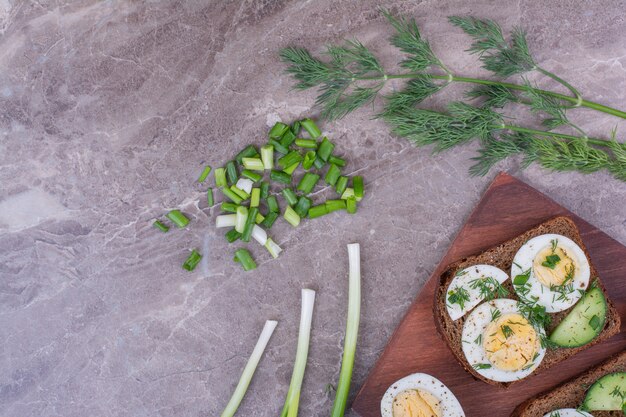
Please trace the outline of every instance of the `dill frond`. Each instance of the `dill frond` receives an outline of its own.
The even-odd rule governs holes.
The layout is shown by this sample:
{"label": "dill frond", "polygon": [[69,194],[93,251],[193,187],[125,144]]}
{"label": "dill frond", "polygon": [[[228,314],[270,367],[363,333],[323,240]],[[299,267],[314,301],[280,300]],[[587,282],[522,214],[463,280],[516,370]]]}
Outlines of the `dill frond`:
{"label": "dill frond", "polygon": [[442,87],[433,83],[431,76],[425,75],[410,80],[403,90],[398,91],[386,96],[387,103],[383,111],[379,116],[389,115],[400,110],[410,108],[420,103],[425,99],[438,92]]}
{"label": "dill frond", "polygon": [[481,105],[494,108],[501,108],[510,102],[519,102],[519,99],[511,89],[500,85],[490,85],[488,86],[480,86],[466,93],[466,96],[471,99],[477,99],[481,98],[484,99]]}

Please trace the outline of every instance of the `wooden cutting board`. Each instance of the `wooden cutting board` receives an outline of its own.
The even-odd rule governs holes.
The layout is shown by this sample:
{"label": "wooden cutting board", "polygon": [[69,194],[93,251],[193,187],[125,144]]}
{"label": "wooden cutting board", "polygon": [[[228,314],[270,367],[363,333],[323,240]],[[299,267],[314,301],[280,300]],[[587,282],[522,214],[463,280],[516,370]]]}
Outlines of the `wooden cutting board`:
{"label": "wooden cutting board", "polygon": [[[391,338],[388,344],[358,393],[352,408],[363,417],[380,417],[380,401],[387,388],[395,381],[411,373],[420,372],[431,374],[447,385],[458,398],[465,411],[466,417],[507,417],[517,405],[527,398],[552,387],[598,363],[610,355],[626,348],[626,335],[623,331],[626,314],[626,247],[528,185],[507,174],[500,173],[489,187],[453,242],[447,253],[420,292]],[[498,388],[473,379],[458,363],[436,330],[433,315],[434,292],[440,275],[446,265],[460,258],[477,253],[511,238],[540,223],[557,215],[568,215],[575,221],[581,232],[583,240],[604,283],[622,318],[622,332],[605,342],[584,351],[537,375],[532,376],[508,389]]]}

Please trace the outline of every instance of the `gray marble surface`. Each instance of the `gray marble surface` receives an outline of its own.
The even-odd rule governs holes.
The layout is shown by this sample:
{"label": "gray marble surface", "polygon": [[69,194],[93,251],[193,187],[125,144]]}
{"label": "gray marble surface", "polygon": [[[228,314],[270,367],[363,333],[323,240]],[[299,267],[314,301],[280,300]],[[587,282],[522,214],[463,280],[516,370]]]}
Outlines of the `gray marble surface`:
{"label": "gray marble surface", "polygon": [[[363,309],[352,397],[377,358],[396,325],[496,172],[482,178],[468,178],[467,171],[475,144],[435,156],[389,134],[382,121],[372,120],[369,108],[323,126],[350,161],[347,170],[363,173],[368,191],[357,216],[334,214],[294,229],[279,220],[272,233],[285,250],[278,262],[256,249],[259,270],[248,275],[231,261],[232,250],[212,226],[217,207],[207,209],[202,188],[194,182],[204,162],[217,166],[249,142],[260,144],[272,121],[313,115],[314,92],[294,92],[277,58],[278,47],[296,43],[320,51],[323,44],[354,36],[375,50],[388,65],[400,57],[386,42],[391,30],[377,11],[378,1],[241,2],[157,1],[20,1],[0,0],[0,351],[0,415],[8,417],[83,416],[217,416],[228,399],[266,318],[280,320],[238,416],[277,416],[286,393],[295,352],[301,287],[318,290],[309,360],[300,404],[302,416],[326,416],[333,400],[323,390],[338,379],[347,301],[347,242],[362,243]],[[468,13],[496,19],[507,29],[519,24],[528,30],[531,48],[540,63],[575,83],[591,99],[626,108],[626,26],[624,1],[521,1],[514,2],[426,1],[387,3],[395,11],[414,15],[438,55],[460,74],[481,75],[475,58],[464,53],[469,39],[446,23],[447,15]],[[535,166],[520,171],[518,159],[499,165],[626,244],[626,187],[606,174],[553,174]],[[162,234],[151,228],[151,219],[177,206],[193,218],[189,229]],[[578,109],[570,115],[595,135],[605,135],[616,124],[626,132],[626,123]],[[207,270],[188,273],[179,267],[189,247],[210,246]],[[450,89],[432,101],[435,107],[462,93],[463,89]]]}

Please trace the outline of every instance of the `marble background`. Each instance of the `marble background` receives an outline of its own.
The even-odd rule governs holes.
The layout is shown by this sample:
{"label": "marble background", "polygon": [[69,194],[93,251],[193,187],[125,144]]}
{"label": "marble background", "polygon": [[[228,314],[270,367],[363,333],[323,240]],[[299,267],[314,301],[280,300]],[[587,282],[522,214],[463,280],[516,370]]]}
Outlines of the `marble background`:
{"label": "marble background", "polygon": [[[217,416],[226,403],[266,318],[280,321],[238,416],[277,416],[287,391],[295,351],[301,287],[318,290],[309,360],[300,405],[302,416],[327,416],[333,400],[323,390],[338,379],[347,301],[347,242],[362,244],[363,306],[353,396],[410,303],[497,171],[481,179],[467,176],[475,144],[435,156],[391,135],[367,108],[324,127],[350,161],[347,170],[363,172],[368,192],[356,217],[337,213],[293,229],[280,220],[271,232],[285,249],[280,261],[271,261],[263,251],[254,250],[260,265],[255,273],[244,273],[231,261],[232,251],[211,225],[219,209],[205,207],[203,188],[194,182],[205,162],[217,166],[249,142],[262,143],[267,127],[277,119],[291,120],[313,114],[314,92],[291,92],[292,81],[282,73],[276,50],[291,43],[321,51],[323,44],[354,36],[375,50],[386,64],[396,63],[400,55],[387,44],[390,28],[377,11],[380,1],[68,1],[0,1],[0,415],[8,417],[96,416]],[[521,1],[441,1],[383,2],[394,11],[414,15],[436,52],[456,72],[466,75],[481,74],[475,58],[464,53],[469,39],[446,23],[446,15],[468,13],[496,19],[507,29],[519,24],[528,30],[531,49],[540,63],[575,83],[591,100],[626,108],[626,26],[624,1]],[[626,186],[603,172],[590,175],[550,173],[535,166],[520,171],[519,160],[509,160],[497,166],[533,185],[618,240],[626,244]],[[193,218],[189,229],[162,234],[151,228],[151,220],[178,206]],[[617,124],[625,132],[626,123],[582,110],[570,114],[594,135],[604,135]],[[210,246],[208,269],[189,273],[179,267],[189,248]],[[433,101],[435,108],[464,90],[451,88]]]}

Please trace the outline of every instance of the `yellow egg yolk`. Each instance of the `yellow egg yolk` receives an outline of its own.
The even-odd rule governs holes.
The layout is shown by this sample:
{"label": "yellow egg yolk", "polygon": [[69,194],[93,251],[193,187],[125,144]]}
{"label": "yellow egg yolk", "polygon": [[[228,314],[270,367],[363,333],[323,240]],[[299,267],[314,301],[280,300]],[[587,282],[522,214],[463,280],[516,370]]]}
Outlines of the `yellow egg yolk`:
{"label": "yellow egg yolk", "polygon": [[392,414],[393,417],[442,417],[442,413],[440,408],[439,401],[431,394],[422,390],[409,389],[401,392],[394,398]]}
{"label": "yellow egg yolk", "polygon": [[553,286],[557,286],[561,285],[567,280],[572,280],[577,266],[575,260],[569,256],[565,249],[557,245],[556,247],[546,247],[537,254],[533,261],[533,268],[536,278],[545,286],[549,288]]}
{"label": "yellow egg yolk", "polygon": [[516,371],[520,370],[526,366],[533,360],[538,348],[537,343],[537,333],[533,327],[523,315],[515,313],[503,315],[489,324],[483,334],[483,345],[487,357],[493,366],[499,369],[507,371]]}

